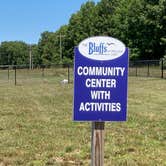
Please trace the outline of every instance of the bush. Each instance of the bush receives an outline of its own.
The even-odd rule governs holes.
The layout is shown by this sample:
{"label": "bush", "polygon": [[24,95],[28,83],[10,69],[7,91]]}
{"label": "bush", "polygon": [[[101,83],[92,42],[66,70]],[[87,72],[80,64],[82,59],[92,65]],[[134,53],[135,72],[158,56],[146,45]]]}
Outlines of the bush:
{"label": "bush", "polygon": [[64,57],[62,60],[62,64],[66,64],[69,65],[73,64],[73,63],[72,59],[71,59]]}

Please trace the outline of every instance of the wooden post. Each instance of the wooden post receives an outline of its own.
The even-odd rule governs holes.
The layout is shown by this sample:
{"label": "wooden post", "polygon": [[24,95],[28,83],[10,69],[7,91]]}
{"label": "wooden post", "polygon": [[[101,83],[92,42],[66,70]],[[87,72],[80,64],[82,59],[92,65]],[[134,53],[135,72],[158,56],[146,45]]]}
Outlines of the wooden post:
{"label": "wooden post", "polygon": [[136,65],[136,67],[136,78],[138,74],[137,67]]}
{"label": "wooden post", "polygon": [[70,83],[70,67],[68,63],[68,83]]}
{"label": "wooden post", "polygon": [[43,64],[42,66],[42,77],[44,77],[44,70],[45,66]]}
{"label": "wooden post", "polygon": [[161,62],[161,78],[164,78],[164,59],[162,59]]}
{"label": "wooden post", "polygon": [[9,80],[9,64],[8,66],[8,82]]}
{"label": "wooden post", "polygon": [[17,83],[17,76],[16,69],[16,65],[14,66],[15,74],[15,86]]}
{"label": "wooden post", "polygon": [[135,73],[136,78],[138,74],[137,67],[137,61],[135,61],[134,65],[135,63],[135,68],[136,74]]}
{"label": "wooden post", "polygon": [[147,77],[151,76],[150,75],[149,67],[150,65],[148,61],[147,69],[148,67],[147,72]]}
{"label": "wooden post", "polygon": [[31,71],[32,67],[32,49],[30,44],[29,53],[29,68]]}
{"label": "wooden post", "polygon": [[91,148],[91,152],[92,150],[91,157],[91,166],[103,166],[104,164],[104,127],[105,123],[103,122],[92,122],[92,131]]}

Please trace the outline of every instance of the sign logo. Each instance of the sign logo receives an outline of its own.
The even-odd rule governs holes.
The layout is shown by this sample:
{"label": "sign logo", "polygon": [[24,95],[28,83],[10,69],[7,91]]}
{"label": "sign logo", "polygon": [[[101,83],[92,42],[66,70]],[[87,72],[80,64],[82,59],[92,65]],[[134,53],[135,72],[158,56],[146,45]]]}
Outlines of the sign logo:
{"label": "sign logo", "polygon": [[112,60],[117,58],[123,55],[125,51],[125,46],[122,42],[117,39],[111,37],[103,36],[98,36],[96,37],[91,37],[84,40],[79,44],[78,49],[81,54],[86,57],[90,59],[102,61],[105,60]]}

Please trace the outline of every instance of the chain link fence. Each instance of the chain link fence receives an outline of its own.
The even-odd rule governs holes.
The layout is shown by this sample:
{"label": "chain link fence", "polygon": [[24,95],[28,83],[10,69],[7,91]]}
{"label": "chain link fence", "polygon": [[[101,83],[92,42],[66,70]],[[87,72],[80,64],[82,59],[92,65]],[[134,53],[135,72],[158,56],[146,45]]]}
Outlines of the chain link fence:
{"label": "chain link fence", "polygon": [[166,67],[164,65],[164,60],[162,59],[160,60],[144,60],[134,61],[130,61],[129,66],[129,75],[132,76],[138,76],[147,77],[166,78]]}
{"label": "chain link fence", "polygon": [[73,79],[73,65],[71,64],[54,64],[52,65],[47,65],[33,66],[33,69],[30,69],[29,66],[25,65],[17,66],[19,65],[11,66],[7,66],[9,65],[4,66],[0,66],[0,85],[8,83],[11,84],[19,85],[26,84],[30,84],[42,82],[48,82],[52,83],[59,82],[63,82],[65,79],[66,81],[64,82],[70,83],[72,83]]}
{"label": "chain link fence", "polygon": [[[28,65],[14,66],[7,65],[3,66],[0,66],[0,85],[8,83],[11,84],[18,85],[27,84],[40,83],[41,81],[46,82],[54,83],[56,82],[63,83],[63,81],[66,83],[72,83],[73,81],[73,64],[54,64],[50,65],[45,65],[33,66],[33,69],[30,69]],[[145,77],[166,78],[166,67],[163,60],[144,60],[139,61],[130,61],[129,64],[129,76],[144,77]]]}

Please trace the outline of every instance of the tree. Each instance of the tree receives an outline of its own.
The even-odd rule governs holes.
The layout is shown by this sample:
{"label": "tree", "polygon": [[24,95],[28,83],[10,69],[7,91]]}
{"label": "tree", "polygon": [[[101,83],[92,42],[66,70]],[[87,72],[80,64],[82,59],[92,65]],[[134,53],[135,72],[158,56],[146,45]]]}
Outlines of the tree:
{"label": "tree", "polygon": [[0,47],[1,63],[3,65],[13,65],[15,64],[20,65],[27,64],[29,59],[28,60],[29,54],[29,48],[27,44],[21,41],[11,41],[9,42],[2,42]]}
{"label": "tree", "polygon": [[37,44],[33,44],[32,46],[31,44],[32,53],[32,57],[33,61],[32,59],[33,63],[33,66],[37,66],[42,64],[42,59],[38,51],[38,45]]}
{"label": "tree", "polygon": [[95,26],[95,18],[96,16],[95,11],[96,13],[95,7],[95,3],[91,1],[88,1],[88,2],[82,5],[79,11],[71,16],[68,26],[66,26],[65,39],[65,49],[64,47],[65,52],[65,56],[73,59],[74,49],[74,47],[78,45],[80,41],[84,39],[85,38],[95,35],[94,24]]}
{"label": "tree", "polygon": [[39,54],[41,58],[40,58],[43,64],[50,64],[54,62],[56,58],[59,60],[58,56],[58,52],[56,48],[56,44],[57,40],[56,39],[57,37],[55,33],[46,31],[41,34],[41,37],[38,44],[38,54]]}

